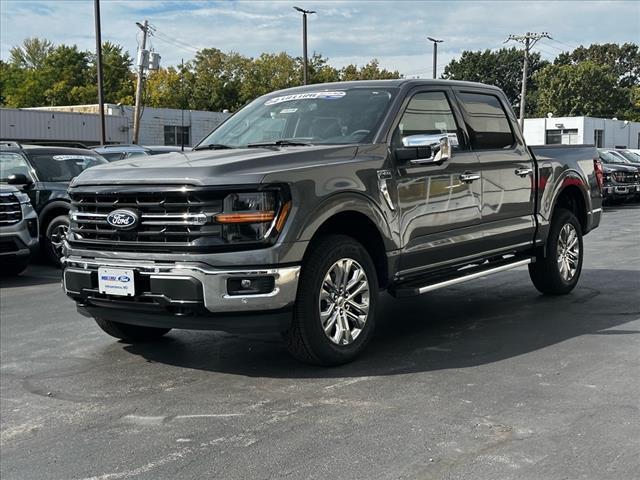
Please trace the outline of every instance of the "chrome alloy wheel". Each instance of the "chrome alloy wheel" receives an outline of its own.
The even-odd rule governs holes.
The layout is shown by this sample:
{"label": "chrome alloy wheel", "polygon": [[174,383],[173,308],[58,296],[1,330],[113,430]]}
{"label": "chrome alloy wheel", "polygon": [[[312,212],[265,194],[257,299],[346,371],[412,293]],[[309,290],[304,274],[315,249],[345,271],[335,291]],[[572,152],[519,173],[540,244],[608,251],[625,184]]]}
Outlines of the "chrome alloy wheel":
{"label": "chrome alloy wheel", "polygon": [[580,255],[580,246],[578,236],[575,228],[572,224],[568,223],[562,227],[559,236],[557,246],[557,258],[558,268],[561,276],[564,281],[568,282],[572,280],[576,273],[578,268]]}
{"label": "chrome alloy wheel", "polygon": [[50,238],[50,242],[57,258],[61,258],[63,255],[63,241],[67,236],[69,229],[68,225],[60,224],[52,230]]}
{"label": "chrome alloy wheel", "polygon": [[368,316],[370,295],[369,284],[365,270],[359,263],[352,259],[344,258],[334,263],[329,269],[323,281],[319,297],[319,311],[321,323],[326,336],[336,345],[344,346],[353,343],[361,333],[366,323]]}

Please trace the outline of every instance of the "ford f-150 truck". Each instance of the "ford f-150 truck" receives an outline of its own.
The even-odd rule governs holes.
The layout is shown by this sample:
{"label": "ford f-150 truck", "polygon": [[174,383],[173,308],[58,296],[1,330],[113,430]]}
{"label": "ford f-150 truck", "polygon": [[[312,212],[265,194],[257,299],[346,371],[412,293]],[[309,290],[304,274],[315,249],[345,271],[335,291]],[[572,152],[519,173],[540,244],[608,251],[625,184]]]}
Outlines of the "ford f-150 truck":
{"label": "ford f-150 truck", "polygon": [[191,152],[161,155],[150,159],[123,161],[86,170],[73,180],[69,192],[72,202],[63,273],[64,288],[83,315],[93,318],[106,333],[128,342],[152,340],[174,328],[209,329],[231,332],[281,331],[290,352],[303,361],[326,366],[350,361],[364,349],[374,333],[379,292],[383,289],[396,296],[416,295],[525,265],[536,288],[547,295],[567,294],[578,284],[583,260],[583,236],[600,224],[602,173],[596,149],[591,146],[527,147],[506,97],[497,87],[456,81],[396,80],[333,83],[287,89],[258,98],[220,125]]}

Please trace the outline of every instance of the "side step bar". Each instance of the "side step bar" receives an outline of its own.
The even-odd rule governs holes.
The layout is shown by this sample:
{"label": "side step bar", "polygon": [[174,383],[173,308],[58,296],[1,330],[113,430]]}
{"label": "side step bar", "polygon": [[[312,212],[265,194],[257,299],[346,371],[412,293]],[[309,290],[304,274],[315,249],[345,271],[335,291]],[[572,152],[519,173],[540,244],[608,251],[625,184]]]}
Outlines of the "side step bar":
{"label": "side step bar", "polygon": [[497,266],[486,265],[470,269],[469,273],[438,281],[420,286],[416,286],[414,281],[412,286],[404,286],[400,285],[391,292],[395,297],[405,297],[419,295],[435,290],[451,286],[515,268],[530,264],[535,261],[535,257],[527,257],[529,258],[520,259],[507,263],[503,263]]}

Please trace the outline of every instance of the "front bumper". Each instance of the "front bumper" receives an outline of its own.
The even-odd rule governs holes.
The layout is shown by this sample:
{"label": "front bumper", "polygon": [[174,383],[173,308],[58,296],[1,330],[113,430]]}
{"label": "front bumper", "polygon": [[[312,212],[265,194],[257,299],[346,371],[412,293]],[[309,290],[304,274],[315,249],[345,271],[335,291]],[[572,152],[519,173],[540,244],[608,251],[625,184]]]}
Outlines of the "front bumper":
{"label": "front bumper", "polygon": [[605,197],[624,197],[634,195],[640,193],[640,184],[629,184],[627,185],[605,185],[603,188],[603,193]]}
{"label": "front bumper", "polygon": [[[300,266],[292,266],[273,268],[215,269],[204,264],[190,263],[119,260],[70,256],[64,259],[63,283],[66,294],[75,300],[81,314],[127,323],[164,327],[232,331],[260,330],[261,316],[267,324],[272,319],[279,324],[289,316],[296,297]],[[98,287],[98,267],[133,269],[136,291],[134,297],[123,297],[100,293]],[[228,280],[256,277],[273,277],[272,291],[256,294],[229,294]]]}
{"label": "front bumper", "polygon": [[36,213],[28,203],[27,205],[22,205],[23,218],[17,223],[10,225],[3,225],[0,229],[0,257],[4,260],[11,258],[21,258],[28,257],[36,253],[39,247],[38,230],[38,221]]}

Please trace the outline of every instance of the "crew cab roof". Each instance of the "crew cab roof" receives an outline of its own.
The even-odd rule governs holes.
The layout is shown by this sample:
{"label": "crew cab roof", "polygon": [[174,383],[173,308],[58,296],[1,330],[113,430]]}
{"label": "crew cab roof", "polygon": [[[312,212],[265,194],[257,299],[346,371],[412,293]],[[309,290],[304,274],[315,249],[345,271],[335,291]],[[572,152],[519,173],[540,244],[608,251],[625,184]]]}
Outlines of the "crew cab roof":
{"label": "crew cab roof", "polygon": [[309,91],[314,91],[332,89],[343,89],[359,87],[382,88],[411,88],[415,86],[435,86],[481,88],[489,90],[502,91],[497,87],[476,82],[436,79],[391,79],[389,80],[362,80],[338,82],[314,84],[289,88],[268,93],[268,95],[284,92],[292,92],[303,93]]}

